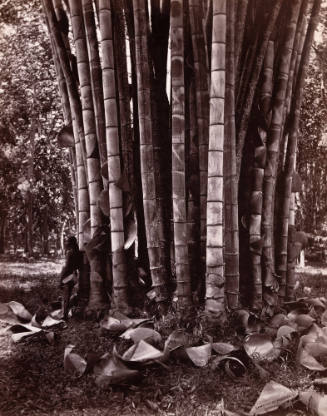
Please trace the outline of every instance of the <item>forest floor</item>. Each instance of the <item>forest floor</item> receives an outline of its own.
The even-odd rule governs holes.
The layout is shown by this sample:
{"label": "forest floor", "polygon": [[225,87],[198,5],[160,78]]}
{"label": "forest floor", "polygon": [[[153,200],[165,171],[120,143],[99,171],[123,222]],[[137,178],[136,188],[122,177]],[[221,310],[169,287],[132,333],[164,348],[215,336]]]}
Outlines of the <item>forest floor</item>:
{"label": "forest floor", "polygon": [[[190,361],[170,360],[164,364],[147,367],[141,371],[141,378],[134,384],[108,387],[102,390],[94,383],[94,375],[85,373],[81,378],[64,372],[63,360],[65,347],[69,344],[75,345],[78,353],[84,357],[88,354],[102,354],[111,350],[116,339],[104,332],[98,323],[72,318],[66,324],[55,330],[57,335],[54,344],[49,344],[44,337],[34,337],[15,344],[11,338],[11,333],[5,330],[7,324],[0,322],[0,416],[26,415],[30,416],[53,415],[63,416],[74,415],[94,416],[99,415],[176,415],[217,416],[226,414],[223,408],[241,415],[247,414],[254,404],[267,381],[272,380],[293,389],[304,390],[312,386],[312,381],[317,374],[297,364],[295,360],[296,346],[290,346],[286,354],[265,366],[269,377],[260,378],[257,372],[250,370],[240,377],[232,376],[222,369],[214,369],[209,365],[202,368],[194,367]],[[61,295],[58,286],[58,274],[63,261],[12,262],[7,259],[0,259],[0,302],[4,303],[14,300],[23,304],[33,314],[42,307],[46,308]],[[325,296],[327,285],[327,267],[307,267],[299,271],[299,295],[310,288],[314,296]],[[274,415],[296,416],[309,414],[303,406],[296,405],[286,411],[276,410]],[[230,329],[225,338],[218,341],[231,341]]]}

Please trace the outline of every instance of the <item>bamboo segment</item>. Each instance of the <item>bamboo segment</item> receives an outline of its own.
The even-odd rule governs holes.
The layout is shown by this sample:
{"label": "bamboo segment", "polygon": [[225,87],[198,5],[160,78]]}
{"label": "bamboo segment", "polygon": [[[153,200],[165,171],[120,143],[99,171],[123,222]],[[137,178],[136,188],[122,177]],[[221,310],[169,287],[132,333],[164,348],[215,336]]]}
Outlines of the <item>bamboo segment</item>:
{"label": "bamboo segment", "polygon": [[[321,4],[321,0],[315,0],[313,6],[305,40],[298,74],[294,91],[295,93],[292,103],[291,112],[292,116],[286,157],[283,187],[283,202],[282,211],[283,231],[289,221],[290,201],[292,193],[292,179],[295,167],[295,163],[298,131],[299,130],[300,112],[303,95],[305,76],[309,61],[310,50],[314,35],[319,19],[319,15]],[[293,291],[295,283],[294,273],[295,273],[293,265],[292,267],[288,267],[286,279],[286,298],[289,299],[293,297]],[[288,263],[291,263],[292,259],[288,259]],[[283,242],[285,246],[285,236]]]}
{"label": "bamboo segment", "polygon": [[210,105],[209,128],[208,171],[207,223],[206,278],[206,311],[210,314],[218,321],[223,320],[225,315],[224,290],[225,279],[224,274],[223,243],[223,167],[224,141],[224,117],[225,95],[225,72],[226,28],[226,0],[217,0],[213,2],[213,22],[212,39]]}
{"label": "bamboo segment", "polygon": [[118,120],[116,97],[116,91],[112,28],[112,18],[110,0],[99,0],[99,16],[101,37],[102,63],[103,89],[106,131],[106,138],[108,161],[108,169],[109,189],[111,237],[112,257],[113,279],[113,298],[115,306],[120,310],[128,311],[127,286],[127,269],[126,256],[124,250],[124,238],[123,205],[122,191],[116,184],[121,177],[120,152],[119,143]]}
{"label": "bamboo segment", "polygon": [[225,252],[224,250],[225,270],[226,288],[225,290],[229,308],[234,309],[238,307],[239,287],[239,240],[238,217],[238,189],[236,173],[236,142],[235,119],[235,69],[234,48],[235,8],[236,4],[234,0],[229,0],[227,4],[227,21],[226,44],[226,88],[225,92],[226,96],[224,152],[224,224]]}
{"label": "bamboo segment", "polygon": [[207,190],[208,154],[208,141],[209,101],[208,84],[206,74],[207,72],[205,42],[203,35],[201,9],[197,0],[189,0],[189,10],[194,66],[196,95],[197,122],[199,146],[199,160],[200,182],[200,246],[203,269],[205,264],[206,240],[206,212]]}
{"label": "bamboo segment", "polygon": [[160,230],[162,221],[158,204],[158,190],[156,185],[155,170],[155,163],[152,134],[153,130],[152,121],[150,86],[150,75],[147,39],[147,24],[145,3],[144,0],[133,0],[134,10],[136,65],[138,92],[139,125],[140,133],[140,151],[141,171],[143,198],[144,213],[147,245],[148,251],[152,283],[157,295],[156,300],[162,301],[167,299],[164,262],[164,254],[160,242]]}
{"label": "bamboo segment", "polygon": [[242,46],[244,35],[246,25],[245,24],[247,12],[248,4],[248,0],[241,0],[237,2],[238,5],[237,10],[236,19],[235,31],[235,74],[236,78],[235,82],[237,86],[238,85],[240,69],[241,56]]}
{"label": "bamboo segment", "polygon": [[102,79],[101,69],[98,46],[98,42],[92,2],[91,0],[82,0],[82,6],[87,42],[87,47],[89,59],[91,84],[92,90],[93,104],[95,120],[96,135],[101,166],[105,164],[107,160],[106,138],[105,131],[105,122],[103,94]]}
{"label": "bamboo segment", "polygon": [[100,165],[98,155],[98,148],[96,135],[94,111],[92,99],[91,85],[89,65],[82,11],[80,0],[70,1],[71,18],[76,54],[81,97],[83,122],[86,147],[87,164],[89,183],[90,209],[91,233],[92,237],[97,227],[102,226],[102,219],[101,212],[97,205],[97,200],[101,192],[102,184],[100,174]]}
{"label": "bamboo segment", "polygon": [[282,2],[282,0],[277,0],[274,4],[272,11],[269,15],[268,22],[265,30],[262,36],[260,46],[256,58],[255,63],[247,89],[247,94],[244,105],[242,109],[242,114],[239,125],[237,137],[237,175],[240,175],[241,162],[243,151],[244,143],[248,128],[249,119],[256,89],[267,48],[269,40],[275,26]]}
{"label": "bamboo segment", "polygon": [[186,195],[185,172],[185,109],[184,98],[185,94],[184,75],[184,44],[183,21],[183,0],[174,0],[171,4],[171,72],[172,98],[172,188],[173,210],[174,232],[175,261],[177,290],[178,302],[180,306],[189,306],[191,303],[191,285],[187,238],[187,216]]}
{"label": "bamboo segment", "polygon": [[296,30],[301,4],[301,0],[295,0],[290,7],[290,14],[287,27],[285,29],[285,37],[281,53],[277,79],[277,88],[274,99],[272,110],[272,119],[268,134],[267,147],[267,158],[264,177],[263,190],[262,230],[264,238],[264,243],[262,255],[263,271],[263,281],[265,286],[276,289],[276,283],[273,274],[273,218],[274,196],[280,144],[283,118],[283,111],[285,103],[287,86],[290,68],[293,47],[295,38]]}
{"label": "bamboo segment", "polygon": [[81,144],[80,137],[84,137],[83,126],[79,98],[75,82],[70,69],[69,62],[60,32],[59,31],[51,0],[44,0],[43,2],[50,30],[63,73],[65,78],[68,94],[72,118],[73,131],[75,142],[77,173],[78,192],[79,226],[79,245],[81,249],[83,249],[84,243],[84,235],[83,226],[89,217],[89,198],[86,174],[83,153],[84,155],[83,148]]}

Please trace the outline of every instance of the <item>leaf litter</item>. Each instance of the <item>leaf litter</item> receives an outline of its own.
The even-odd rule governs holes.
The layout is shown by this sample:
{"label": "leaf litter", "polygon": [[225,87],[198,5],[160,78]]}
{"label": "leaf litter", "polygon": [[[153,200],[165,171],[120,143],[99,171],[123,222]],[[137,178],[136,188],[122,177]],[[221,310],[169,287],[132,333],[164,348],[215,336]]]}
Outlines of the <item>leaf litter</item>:
{"label": "leaf litter", "polygon": [[[130,318],[118,313],[108,316],[100,323],[82,322],[73,317],[67,324],[61,321],[60,311],[56,311],[39,320],[20,302],[0,303],[0,316],[1,326],[11,327],[12,337],[20,338],[16,346],[7,343],[7,350],[15,351],[16,358],[11,373],[3,372],[2,384],[7,385],[0,394],[8,399],[1,402],[0,411],[3,415],[18,414],[17,409],[28,409],[27,414],[50,414],[52,409],[61,409],[60,414],[64,414],[70,408],[84,408],[85,414],[96,415],[95,409],[107,408],[109,399],[115,414],[140,414],[149,414],[149,411],[165,414],[218,414],[256,414],[258,408],[269,409],[269,400],[275,408],[285,407],[288,403],[302,403],[302,408],[320,416],[325,413],[326,397],[323,392],[326,381],[323,377],[315,379],[319,367],[326,369],[327,330],[324,315],[325,299],[308,297],[294,305],[287,305],[287,311],[276,315],[266,321],[246,311],[239,311],[240,320],[238,326],[228,333],[226,339],[220,335],[209,337],[187,330],[172,327],[169,333],[160,334],[160,323],[153,328],[153,319]],[[20,393],[18,399],[12,400],[13,380],[17,380],[16,387]],[[24,389],[19,373],[23,373],[30,387]],[[102,396],[102,389],[111,390],[110,399]],[[315,361],[317,366],[310,370],[305,363]],[[38,392],[38,398],[32,396],[33,386]],[[3,334],[8,341],[9,333],[7,329]],[[297,384],[300,373],[302,385]],[[318,391],[312,389],[313,384]]]}

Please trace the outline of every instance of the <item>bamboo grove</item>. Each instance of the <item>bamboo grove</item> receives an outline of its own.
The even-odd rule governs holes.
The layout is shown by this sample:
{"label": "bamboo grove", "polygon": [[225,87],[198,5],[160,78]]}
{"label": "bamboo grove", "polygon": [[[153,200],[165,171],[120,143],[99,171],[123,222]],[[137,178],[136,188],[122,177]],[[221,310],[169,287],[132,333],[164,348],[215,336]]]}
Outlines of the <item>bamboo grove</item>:
{"label": "bamboo grove", "polygon": [[[161,305],[174,301],[180,310],[204,305],[207,316],[219,323],[224,321],[226,311],[243,305],[261,311],[293,298],[295,260],[299,247],[305,243],[304,234],[295,229],[292,202],[299,185],[296,163],[297,140],[303,87],[313,36],[318,20],[321,0],[263,1],[249,0],[85,0],[42,0],[50,36],[66,127],[57,135],[62,144],[69,147],[80,248],[88,254],[91,269],[89,308],[100,308],[108,304],[107,289],[114,308],[127,312],[134,297],[132,282],[139,270],[145,270],[151,280],[151,296]],[[104,247],[99,242],[101,233],[108,234],[108,243]]]}

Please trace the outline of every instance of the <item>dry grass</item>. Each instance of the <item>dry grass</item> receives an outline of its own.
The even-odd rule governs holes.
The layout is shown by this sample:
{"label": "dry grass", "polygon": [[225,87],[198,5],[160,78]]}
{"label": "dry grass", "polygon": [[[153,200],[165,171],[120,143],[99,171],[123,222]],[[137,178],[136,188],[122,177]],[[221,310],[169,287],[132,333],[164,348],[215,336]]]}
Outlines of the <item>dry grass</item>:
{"label": "dry grass", "polygon": [[[195,368],[188,362],[169,360],[167,369],[159,365],[143,370],[139,383],[129,386],[119,386],[101,390],[95,385],[93,376],[88,374],[78,379],[65,373],[63,367],[63,357],[64,349],[67,344],[74,344],[78,353],[85,356],[89,353],[103,353],[111,351],[113,344],[116,340],[103,333],[97,323],[86,321],[80,321],[75,318],[69,321],[66,329],[57,331],[57,342],[53,345],[48,345],[44,339],[32,339],[20,344],[12,344],[9,333],[1,333],[0,338],[0,415],[7,416],[25,415],[32,416],[51,415],[64,416],[73,415],[100,416],[149,415],[159,414],[165,416],[181,415],[212,416],[221,415],[219,407],[222,398],[227,409],[241,413],[248,412],[257,398],[266,381],[261,379],[252,368],[242,377],[232,379],[222,370],[213,370],[209,367],[205,368]],[[47,308],[50,302],[56,300],[60,294],[57,275],[60,268],[60,262],[38,262],[33,264],[19,263],[0,263],[0,302],[15,300],[21,302],[33,313],[41,306]],[[304,389],[311,385],[313,374],[295,364],[294,357],[296,346],[275,362],[264,365],[269,374],[269,378],[289,387]],[[327,283],[327,269],[317,274],[310,270],[301,270],[299,276],[301,285],[300,290],[309,285],[318,293],[325,291]],[[285,412],[278,411],[275,415],[304,415],[303,408]],[[234,333],[235,342],[241,342]]]}

